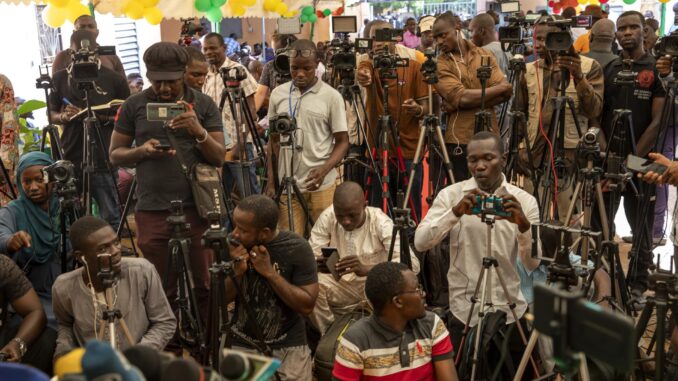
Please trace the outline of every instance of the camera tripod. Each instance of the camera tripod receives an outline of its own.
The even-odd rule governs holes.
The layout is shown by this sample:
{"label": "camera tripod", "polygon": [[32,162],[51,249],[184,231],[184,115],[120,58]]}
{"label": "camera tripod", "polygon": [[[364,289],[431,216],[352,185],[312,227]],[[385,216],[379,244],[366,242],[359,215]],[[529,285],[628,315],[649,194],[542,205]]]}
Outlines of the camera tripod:
{"label": "camera tripod", "polygon": [[183,206],[180,200],[171,201],[172,213],[165,219],[171,232],[171,237],[168,243],[169,251],[168,269],[163,287],[167,290],[170,286],[169,282],[171,271],[175,272],[177,276],[177,288],[176,307],[175,315],[178,321],[179,340],[190,348],[200,347],[200,351],[204,351],[205,343],[201,318],[195,294],[195,286],[189,260],[191,240],[188,236],[190,229],[190,224],[186,222],[186,218],[183,212]]}
{"label": "camera tripod", "polygon": [[477,77],[481,83],[481,91],[480,110],[475,115],[475,123],[474,134],[484,131],[492,131],[491,120],[491,114],[485,107],[486,90],[487,86],[487,80],[491,77],[492,69],[490,65],[490,61],[489,56],[481,56],[481,64],[477,71]]}
{"label": "camera tripod", "polygon": [[106,304],[106,309],[102,312],[102,316],[99,327],[99,337],[104,337],[106,326],[108,326],[109,342],[114,349],[119,349],[116,330],[116,321],[119,323],[125,337],[129,346],[135,345],[125,320],[120,310],[115,307],[114,290],[116,283],[115,275],[111,268],[111,255],[103,255],[108,258],[108,264],[104,266],[103,256],[98,256],[99,271],[96,276],[101,280],[104,287],[104,296]]}
{"label": "camera tripod", "polygon": [[60,219],[61,241],[60,248],[61,270],[62,274],[69,271],[68,261],[69,251],[67,244],[69,237],[69,227],[78,219],[82,216],[81,204],[75,183],[75,181],[72,177],[66,182],[57,182],[55,189],[59,202],[60,210]]}
{"label": "camera tripod", "polygon": [[49,90],[53,88],[52,80],[48,73],[48,67],[44,67],[44,73],[42,64],[39,68],[40,77],[36,78],[36,89],[43,89],[46,102],[46,109],[48,125],[43,128],[40,150],[42,152],[46,152],[46,144],[49,138],[51,155],[55,162],[63,159],[64,155],[58,129],[52,122],[50,102],[49,101]]}
{"label": "camera tripod", "polygon": [[[487,234],[486,255],[482,260],[482,268],[478,278],[473,296],[471,298],[471,306],[465,323],[455,364],[459,365],[466,340],[471,329],[471,322],[476,303],[479,301],[479,308],[477,313],[478,319],[475,327],[475,331],[471,376],[470,380],[475,381],[478,364],[482,329],[485,318],[487,312],[495,307],[491,299],[491,294],[488,299],[487,293],[491,291],[492,283],[491,279],[493,269],[500,284],[505,298],[524,346],[528,344],[527,338],[520,323],[520,320],[515,311],[516,303],[510,295],[505,282],[498,268],[499,264],[492,252],[492,232],[495,224],[496,216],[483,208],[480,218],[487,225]],[[535,361],[530,354],[530,360],[534,370],[535,374],[539,375],[539,370]],[[480,292],[480,300],[477,298]]]}

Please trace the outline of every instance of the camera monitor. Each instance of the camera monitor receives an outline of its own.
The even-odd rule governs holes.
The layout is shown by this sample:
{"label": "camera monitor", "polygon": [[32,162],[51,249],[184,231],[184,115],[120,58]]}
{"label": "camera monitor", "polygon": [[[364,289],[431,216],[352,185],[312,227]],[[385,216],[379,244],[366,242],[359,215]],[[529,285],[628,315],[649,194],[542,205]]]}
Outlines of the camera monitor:
{"label": "camera monitor", "polygon": [[511,2],[506,2],[500,3],[500,9],[501,13],[516,13],[520,11],[520,2],[518,1],[509,1]]}
{"label": "camera monitor", "polygon": [[372,48],[372,39],[359,38],[355,38],[355,43],[356,49],[361,50],[371,50]]}
{"label": "camera monitor", "polygon": [[301,33],[301,25],[298,17],[293,18],[279,18],[277,21],[277,32],[280,34],[290,34],[292,35]]}
{"label": "camera monitor", "polygon": [[334,16],[331,18],[332,30],[333,33],[355,33],[358,31],[357,26],[357,16]]}

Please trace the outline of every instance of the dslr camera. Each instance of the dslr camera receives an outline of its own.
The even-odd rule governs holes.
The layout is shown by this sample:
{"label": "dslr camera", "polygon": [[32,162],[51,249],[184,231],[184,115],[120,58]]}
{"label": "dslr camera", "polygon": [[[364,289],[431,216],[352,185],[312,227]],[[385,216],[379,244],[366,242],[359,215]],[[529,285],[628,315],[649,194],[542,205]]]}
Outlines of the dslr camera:
{"label": "dslr camera", "polygon": [[278,134],[289,135],[293,133],[297,128],[296,119],[291,117],[286,113],[281,113],[269,119],[269,130],[271,134]]}
{"label": "dslr camera", "polygon": [[74,165],[71,161],[65,160],[60,160],[42,169],[43,178],[46,183],[66,183],[73,178],[74,172]]}
{"label": "dslr camera", "polygon": [[98,56],[105,55],[115,55],[116,51],[114,46],[99,46],[94,50],[90,50],[90,41],[85,39],[80,42],[81,48],[78,50],[71,51],[72,67],[71,76],[74,81],[79,83],[88,82],[93,82],[98,79],[99,65]]}
{"label": "dslr camera", "polygon": [[476,202],[472,209],[472,213],[476,215],[493,215],[503,217],[507,217],[511,216],[511,213],[506,211],[503,206],[503,199],[499,197],[492,195],[484,196],[486,195],[476,195]]}
{"label": "dslr camera", "polygon": [[547,21],[547,25],[551,27],[558,27],[560,31],[547,33],[545,41],[545,46],[548,50],[556,52],[559,54],[568,52],[574,43],[573,37],[571,31],[571,27],[583,27],[587,28],[591,26],[591,16],[577,16],[570,19],[556,20],[551,20]]}

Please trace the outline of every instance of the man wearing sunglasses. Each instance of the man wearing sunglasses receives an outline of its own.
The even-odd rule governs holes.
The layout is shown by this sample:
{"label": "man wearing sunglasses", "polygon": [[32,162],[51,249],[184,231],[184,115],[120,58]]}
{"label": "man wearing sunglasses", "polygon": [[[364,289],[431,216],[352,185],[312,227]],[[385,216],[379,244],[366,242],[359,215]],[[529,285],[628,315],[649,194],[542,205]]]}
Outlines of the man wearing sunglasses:
{"label": "man wearing sunglasses", "polygon": [[[297,197],[292,199],[294,231],[303,236],[307,224],[311,221],[315,221],[322,212],[332,204],[333,196],[336,185],[337,173],[336,168],[347,153],[348,147],[347,119],[344,100],[339,92],[316,77],[318,58],[316,45],[310,40],[297,40],[292,44],[289,52],[292,81],[282,84],[274,89],[270,98],[268,115],[269,119],[282,114],[286,114],[296,121],[297,128],[293,131],[295,144],[290,151],[281,151],[280,146],[281,139],[290,139],[290,135],[272,134],[269,146],[270,154],[275,155],[278,166],[276,173],[273,168],[273,160],[268,160],[268,171],[269,179],[276,179],[276,182],[270,181],[266,189],[266,194],[274,198],[276,189],[285,175],[287,167],[292,163],[292,173],[286,174],[294,177],[308,208],[309,216],[304,212]],[[280,201],[282,216],[287,215],[287,195],[283,195]],[[287,218],[281,218],[281,228],[288,229],[290,224]]]}
{"label": "man wearing sunglasses", "polygon": [[333,373],[333,378],[342,381],[369,379],[432,380],[457,381],[458,377],[452,359],[453,349],[449,334],[442,320],[435,314],[425,310],[425,293],[415,274],[403,264],[392,262],[384,262],[374,266],[367,276],[365,287],[365,293],[374,309],[374,315],[362,319],[350,327],[342,336],[336,351]]}

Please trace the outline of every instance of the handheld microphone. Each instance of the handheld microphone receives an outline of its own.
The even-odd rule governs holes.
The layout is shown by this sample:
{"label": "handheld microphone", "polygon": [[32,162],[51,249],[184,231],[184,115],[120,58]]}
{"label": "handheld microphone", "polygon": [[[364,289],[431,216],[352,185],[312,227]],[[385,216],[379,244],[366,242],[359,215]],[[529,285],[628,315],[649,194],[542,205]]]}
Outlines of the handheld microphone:
{"label": "handheld microphone", "polygon": [[223,352],[224,357],[221,362],[219,368],[221,374],[227,381],[262,381],[269,380],[274,374],[281,364],[279,359],[262,356],[228,349],[224,349]]}
{"label": "handheld microphone", "polygon": [[123,381],[143,381],[144,378],[139,370],[131,365],[121,354],[113,349],[109,343],[100,341],[93,340],[88,342],[85,348],[85,353],[82,359],[82,365],[83,373],[88,381],[105,380],[109,380],[113,379]]}
{"label": "handheld microphone", "polygon": [[178,358],[168,363],[163,370],[161,379],[164,381],[200,381],[204,379],[204,372],[198,364],[191,360]]}
{"label": "handheld microphone", "polygon": [[131,364],[139,369],[147,381],[161,381],[162,371],[165,366],[174,359],[174,356],[168,353],[164,353],[145,345],[135,345],[124,350],[123,354]]}

